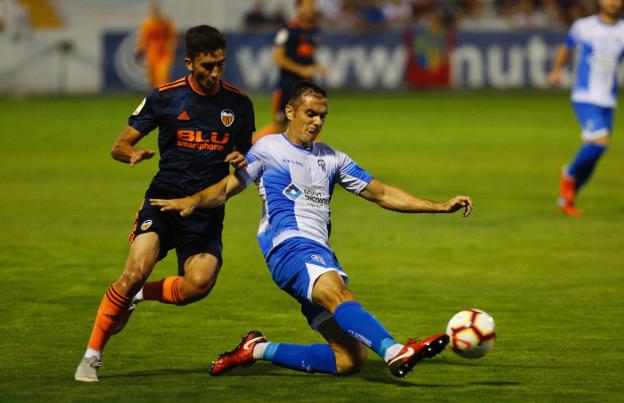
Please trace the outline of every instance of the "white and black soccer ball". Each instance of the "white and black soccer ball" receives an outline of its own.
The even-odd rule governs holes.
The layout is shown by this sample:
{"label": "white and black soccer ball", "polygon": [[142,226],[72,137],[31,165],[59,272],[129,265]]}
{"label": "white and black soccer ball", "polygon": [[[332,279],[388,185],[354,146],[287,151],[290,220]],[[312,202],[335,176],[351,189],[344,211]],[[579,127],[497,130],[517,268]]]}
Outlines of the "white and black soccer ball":
{"label": "white and black soccer ball", "polygon": [[494,320],[490,315],[483,311],[478,309],[466,309],[454,315],[450,320],[447,326],[446,333],[450,339],[450,346],[453,351],[464,358],[480,358],[487,354],[493,347],[496,336],[496,328]]}

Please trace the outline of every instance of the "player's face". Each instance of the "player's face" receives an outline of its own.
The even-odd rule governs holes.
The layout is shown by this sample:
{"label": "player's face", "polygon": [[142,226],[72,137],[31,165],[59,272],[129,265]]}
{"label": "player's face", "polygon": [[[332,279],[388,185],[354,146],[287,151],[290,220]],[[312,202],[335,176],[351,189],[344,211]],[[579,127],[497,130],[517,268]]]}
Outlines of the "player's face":
{"label": "player's face", "polygon": [[617,18],[621,10],[622,6],[622,0],[600,0],[600,8],[601,12],[606,14],[612,18]]}
{"label": "player's face", "polygon": [[321,132],[324,123],[328,112],[327,98],[319,98],[312,95],[304,95],[301,100],[300,104],[295,109],[291,105],[287,105],[285,110],[287,118],[290,122],[287,131],[289,137],[295,144],[307,147],[311,146]]}
{"label": "player's face", "polygon": [[202,53],[193,58],[185,58],[185,62],[187,69],[191,72],[193,79],[204,93],[212,95],[218,92],[221,75],[224,71],[225,57],[225,50],[219,49],[214,52],[208,53]]}
{"label": "player's face", "polygon": [[304,0],[300,2],[297,8],[298,19],[305,22],[311,22],[309,23],[315,22],[317,18],[318,12],[315,5],[315,0]]}

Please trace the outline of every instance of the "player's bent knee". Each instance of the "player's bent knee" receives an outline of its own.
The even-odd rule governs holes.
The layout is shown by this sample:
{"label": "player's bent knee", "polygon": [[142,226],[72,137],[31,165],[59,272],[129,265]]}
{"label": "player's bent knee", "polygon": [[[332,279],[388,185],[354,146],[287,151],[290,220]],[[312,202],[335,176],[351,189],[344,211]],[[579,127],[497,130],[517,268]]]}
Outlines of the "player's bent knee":
{"label": "player's bent knee", "polygon": [[139,270],[125,270],[121,277],[114,283],[115,287],[119,292],[128,297],[134,296],[141,288],[149,276],[149,272],[145,274],[145,271]]}
{"label": "player's bent knee", "polygon": [[363,368],[367,360],[366,352],[362,353],[358,351],[359,352],[354,353],[344,354],[336,354],[336,366],[337,374],[345,376],[352,375],[359,373]]}

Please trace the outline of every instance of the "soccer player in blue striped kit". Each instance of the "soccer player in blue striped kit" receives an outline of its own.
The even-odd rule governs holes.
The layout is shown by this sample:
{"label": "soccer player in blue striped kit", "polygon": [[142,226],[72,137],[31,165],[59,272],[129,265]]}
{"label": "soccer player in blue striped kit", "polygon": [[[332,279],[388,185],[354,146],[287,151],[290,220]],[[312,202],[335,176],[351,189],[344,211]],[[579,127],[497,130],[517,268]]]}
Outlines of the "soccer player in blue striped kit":
{"label": "soccer player in blue striped kit", "polygon": [[581,216],[582,212],[575,205],[577,195],[590,178],[599,160],[608,146],[613,124],[613,113],[616,106],[617,80],[618,67],[624,56],[624,23],[620,19],[622,0],[600,0],[599,4],[600,10],[598,14],[577,20],[571,27],[564,45],[558,50],[549,79],[555,86],[562,82],[562,69],[575,47],[577,51],[576,64],[576,76],[573,84],[572,97],[573,108],[582,128],[582,144],[573,161],[563,169],[558,206],[564,214],[575,217]]}
{"label": "soccer player in blue striped kit", "polygon": [[179,211],[182,216],[190,214],[198,207],[218,206],[253,182],[257,184],[263,204],[263,216],[259,227],[258,240],[273,279],[280,288],[299,301],[302,312],[311,327],[316,330],[327,340],[327,344],[302,345],[270,342],[258,331],[250,331],[235,349],[221,355],[210,370],[211,375],[219,375],[235,367],[251,365],[257,360],[264,360],[299,371],[347,375],[359,372],[366,360],[368,347],[387,362],[390,372],[397,377],[404,377],[420,359],[432,357],[441,352],[448,342],[448,336],[440,333],[421,340],[410,339],[404,344],[398,343],[378,320],[361,306],[357,298],[348,287],[348,278],[329,245],[330,212],[329,204],[335,184],[386,209],[407,213],[452,213],[464,208],[467,217],[473,208],[469,197],[457,196],[445,202],[435,202],[415,196],[375,179],[345,154],[323,143],[316,143],[328,112],[327,92],[313,83],[304,81],[297,84],[284,111],[290,123],[285,133],[266,136],[254,144],[246,156],[248,166],[232,173],[220,182],[192,196],[172,200],[154,199],[150,202],[164,211]]}

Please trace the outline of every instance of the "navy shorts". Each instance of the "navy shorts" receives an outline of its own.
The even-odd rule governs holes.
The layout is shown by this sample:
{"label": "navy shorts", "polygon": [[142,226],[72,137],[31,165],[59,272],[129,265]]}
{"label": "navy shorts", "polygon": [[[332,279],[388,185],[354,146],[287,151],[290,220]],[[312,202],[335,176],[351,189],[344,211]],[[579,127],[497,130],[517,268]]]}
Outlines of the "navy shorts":
{"label": "navy shorts", "polygon": [[301,305],[301,311],[312,328],[316,329],[319,324],[332,317],[328,311],[312,302],[312,289],[317,279],[322,275],[330,271],[336,271],[342,278],[344,282],[348,284],[348,276],[344,272],[333,251],[320,243],[301,237],[294,237],[285,240],[271,251],[266,260],[274,282],[284,291],[299,301]]}
{"label": "navy shorts", "polygon": [[184,275],[184,264],[189,257],[201,253],[208,253],[216,257],[221,265],[222,261],[222,235],[224,211],[222,208],[197,210],[188,217],[181,217],[178,212],[160,212],[160,208],[151,205],[148,198],[138,211],[132,232],[129,237],[130,243],[140,234],[154,232],[158,234],[160,242],[160,250],[159,261],[168,255],[168,251],[175,248],[178,261],[178,275]]}
{"label": "navy shorts", "polygon": [[290,80],[280,80],[277,85],[273,93],[273,112],[276,120],[283,122],[287,121],[284,110],[288,102],[292,95],[293,85],[294,87],[295,82]]}

